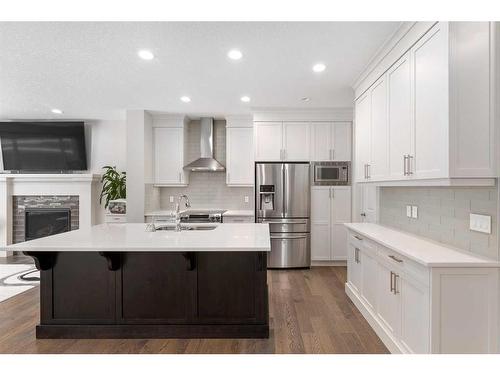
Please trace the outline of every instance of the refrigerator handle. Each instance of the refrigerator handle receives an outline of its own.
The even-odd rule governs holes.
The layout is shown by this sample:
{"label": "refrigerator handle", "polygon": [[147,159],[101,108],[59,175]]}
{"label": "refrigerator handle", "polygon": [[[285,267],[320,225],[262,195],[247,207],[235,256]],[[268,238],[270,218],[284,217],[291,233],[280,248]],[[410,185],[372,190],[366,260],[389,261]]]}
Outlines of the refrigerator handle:
{"label": "refrigerator handle", "polygon": [[283,180],[282,185],[283,191],[282,195],[283,203],[283,216],[285,216],[287,212],[287,166],[286,164],[282,164],[282,176]]}

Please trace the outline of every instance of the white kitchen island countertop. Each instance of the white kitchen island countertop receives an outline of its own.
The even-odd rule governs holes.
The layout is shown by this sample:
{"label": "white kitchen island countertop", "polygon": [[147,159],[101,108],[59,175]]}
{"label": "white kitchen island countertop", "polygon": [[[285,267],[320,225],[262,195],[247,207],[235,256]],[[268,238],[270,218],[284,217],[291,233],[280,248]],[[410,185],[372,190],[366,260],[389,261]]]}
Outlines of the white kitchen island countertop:
{"label": "white kitchen island countertop", "polygon": [[427,267],[500,267],[500,263],[496,261],[436,242],[422,237],[386,227],[378,224],[370,223],[344,223],[347,228],[400,254]]}
{"label": "white kitchen island countertop", "polygon": [[[160,230],[153,232],[145,232],[146,224],[139,223],[115,224],[111,223],[93,226],[87,229],[81,229],[7,246],[5,250],[14,251],[99,251],[103,252],[146,251],[172,252],[207,251],[241,251],[270,252],[270,239],[269,226],[265,224],[244,223],[216,224],[216,228],[212,230],[189,231],[185,230],[180,232]],[[196,224],[189,224],[189,226],[196,226]],[[202,224],[205,226],[213,224]]]}

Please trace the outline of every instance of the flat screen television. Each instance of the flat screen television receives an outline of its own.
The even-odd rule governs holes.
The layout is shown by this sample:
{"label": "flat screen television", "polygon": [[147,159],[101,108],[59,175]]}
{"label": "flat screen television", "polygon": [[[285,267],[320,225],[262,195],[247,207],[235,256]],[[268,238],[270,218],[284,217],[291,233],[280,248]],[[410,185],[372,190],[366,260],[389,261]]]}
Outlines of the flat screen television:
{"label": "flat screen television", "polygon": [[0,122],[0,136],[4,170],[9,171],[44,172],[58,171],[63,172],[87,170],[87,163],[85,143],[84,122]]}

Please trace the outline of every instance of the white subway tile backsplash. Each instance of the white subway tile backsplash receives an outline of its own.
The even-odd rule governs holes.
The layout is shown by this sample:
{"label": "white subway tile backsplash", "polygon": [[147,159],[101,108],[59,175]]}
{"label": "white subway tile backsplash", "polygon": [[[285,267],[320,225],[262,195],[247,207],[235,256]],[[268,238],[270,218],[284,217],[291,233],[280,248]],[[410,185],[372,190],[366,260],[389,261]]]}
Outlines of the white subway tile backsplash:
{"label": "white subway tile backsplash", "polygon": [[[447,188],[435,187],[380,187],[380,223],[393,227],[479,254],[493,258],[498,260],[498,240],[497,229],[498,192],[496,187]],[[487,214],[492,216],[492,234],[486,234],[469,231],[469,213]],[[419,213],[418,219],[407,219],[406,214],[406,205],[418,205]]]}

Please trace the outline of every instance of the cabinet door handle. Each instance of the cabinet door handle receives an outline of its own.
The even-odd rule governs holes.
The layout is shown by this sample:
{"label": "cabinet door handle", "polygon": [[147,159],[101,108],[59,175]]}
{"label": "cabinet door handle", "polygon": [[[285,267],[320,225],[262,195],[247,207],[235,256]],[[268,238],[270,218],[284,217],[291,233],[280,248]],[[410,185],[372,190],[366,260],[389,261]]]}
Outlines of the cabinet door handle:
{"label": "cabinet door handle", "polygon": [[359,250],[360,252],[359,248],[355,248],[355,262],[359,264],[360,263],[359,256]]}
{"label": "cabinet door handle", "polygon": [[404,176],[405,176],[409,175],[407,173],[407,155],[403,155],[403,162],[404,172]]}
{"label": "cabinet door handle", "polygon": [[335,158],[335,149],[331,149],[331,159],[334,160]]}
{"label": "cabinet door handle", "polygon": [[390,274],[390,292],[394,293],[394,272],[391,271]]}
{"label": "cabinet door handle", "polygon": [[181,172],[179,172],[178,176],[179,182],[182,182]]}
{"label": "cabinet door handle", "polygon": [[[354,235],[354,238],[361,241],[362,240],[364,239],[356,235]],[[363,214],[362,215],[363,217]]]}
{"label": "cabinet door handle", "polygon": [[388,255],[388,257],[395,261],[399,263],[402,263],[403,261],[404,260],[400,259],[393,255]]}
{"label": "cabinet door handle", "polygon": [[371,170],[371,165],[369,164],[367,164],[367,178],[370,178],[371,176],[371,172],[370,168]]}
{"label": "cabinet door handle", "polygon": [[412,167],[412,162],[413,156],[408,154],[407,156],[407,160],[408,168],[407,173],[408,175],[412,175],[413,174]]}
{"label": "cabinet door handle", "polygon": [[398,284],[397,281],[399,277],[399,275],[395,273],[394,274],[394,295],[399,294],[399,289],[398,291],[397,284]]}

